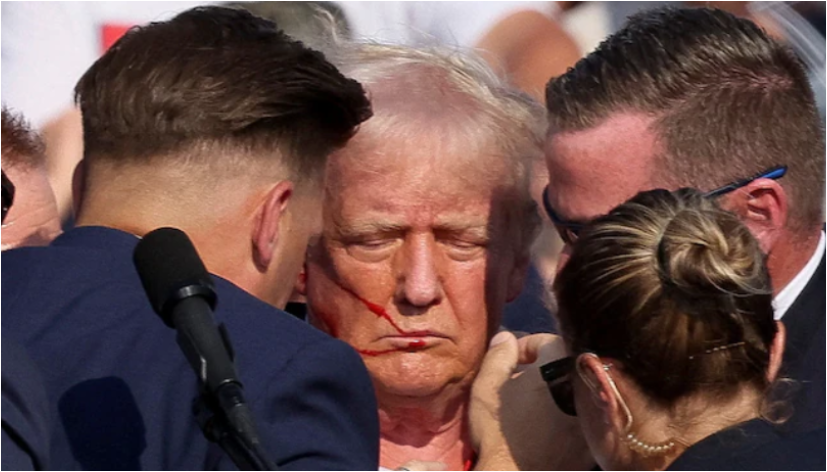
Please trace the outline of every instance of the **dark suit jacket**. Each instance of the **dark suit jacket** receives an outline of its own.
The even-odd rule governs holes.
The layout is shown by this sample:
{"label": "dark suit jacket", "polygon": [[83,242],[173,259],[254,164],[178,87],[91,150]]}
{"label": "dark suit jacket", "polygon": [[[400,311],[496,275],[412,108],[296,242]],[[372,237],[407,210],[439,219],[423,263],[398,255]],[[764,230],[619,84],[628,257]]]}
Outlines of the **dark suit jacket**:
{"label": "dark suit jacket", "polygon": [[760,419],[754,419],[711,435],[690,447],[669,466],[667,470],[766,470],[770,471],[783,470],[825,470],[825,429],[820,429],[783,438],[774,426]]}
{"label": "dark suit jacket", "polygon": [[[138,240],[130,234],[102,227],[83,227],[65,233],[49,247],[16,249],[2,253],[2,333],[24,344],[43,374],[52,410],[51,453],[52,466],[61,469],[207,469],[232,467],[228,457],[204,438],[190,410],[197,393],[197,381],[175,340],[175,332],[164,325],[149,305],[132,262],[132,253]],[[225,323],[234,346],[237,367],[265,449],[281,468],[307,470],[345,469],[378,470],[378,412],[371,382],[360,356],[347,345],[262,302],[223,279],[214,276],[218,298],[215,321]]]}
{"label": "dark suit jacket", "polygon": [[781,374],[796,381],[791,393],[780,384],[782,398],[790,398],[794,416],[781,428],[786,432],[798,432],[825,428],[825,360],[825,339],[827,335],[825,331],[825,261],[823,257],[820,265],[803,291],[783,316],[782,321],[787,331],[787,339]]}
{"label": "dark suit jacket", "polygon": [[2,470],[48,470],[50,466],[48,458],[49,448],[49,430],[48,403],[46,393],[40,372],[28,355],[18,344],[4,337],[2,341]]}

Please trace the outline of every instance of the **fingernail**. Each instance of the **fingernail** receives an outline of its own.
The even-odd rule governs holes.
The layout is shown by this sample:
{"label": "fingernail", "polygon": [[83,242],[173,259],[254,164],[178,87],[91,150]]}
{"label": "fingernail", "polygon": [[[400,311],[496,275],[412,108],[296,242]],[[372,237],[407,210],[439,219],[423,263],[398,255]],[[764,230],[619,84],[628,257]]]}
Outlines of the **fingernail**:
{"label": "fingernail", "polygon": [[507,331],[503,331],[499,332],[492,338],[490,343],[490,347],[493,347],[506,341],[509,337],[509,332]]}

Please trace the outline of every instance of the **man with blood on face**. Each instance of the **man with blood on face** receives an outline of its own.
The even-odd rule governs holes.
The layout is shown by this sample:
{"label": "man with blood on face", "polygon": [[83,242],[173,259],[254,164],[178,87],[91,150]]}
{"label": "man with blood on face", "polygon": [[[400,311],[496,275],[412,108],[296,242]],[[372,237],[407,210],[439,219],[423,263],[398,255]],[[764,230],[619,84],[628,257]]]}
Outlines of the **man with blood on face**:
{"label": "man with blood on face", "polygon": [[465,412],[470,387],[491,338],[497,331],[504,305],[520,293],[529,258],[529,248],[540,222],[529,192],[527,169],[531,159],[541,158],[544,123],[544,111],[529,98],[503,85],[482,63],[454,52],[416,50],[392,46],[367,45],[345,53],[342,68],[368,89],[375,112],[346,147],[333,155],[328,165],[322,236],[309,247],[303,292],[307,295],[311,323],[352,345],[361,355],[371,373],[380,409],[381,445],[380,465],[393,469],[411,459],[444,462],[450,471],[470,467],[474,453],[468,441]]}

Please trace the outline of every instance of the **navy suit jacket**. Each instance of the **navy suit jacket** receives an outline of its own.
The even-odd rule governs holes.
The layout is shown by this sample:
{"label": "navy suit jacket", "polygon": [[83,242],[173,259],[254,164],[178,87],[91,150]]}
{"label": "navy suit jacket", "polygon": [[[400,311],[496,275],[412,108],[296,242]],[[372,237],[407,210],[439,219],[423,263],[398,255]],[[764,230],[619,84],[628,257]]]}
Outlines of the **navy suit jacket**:
{"label": "navy suit jacket", "polygon": [[[2,333],[24,345],[43,375],[51,409],[51,466],[61,469],[209,469],[234,467],[222,450],[204,438],[192,414],[192,403],[197,394],[197,380],[175,340],[175,332],[164,325],[151,308],[132,263],[132,252],[139,239],[124,232],[102,227],[83,227],[68,231],[46,248],[24,248],[3,252],[2,291]],[[281,468],[297,470],[378,470],[378,412],[371,381],[360,356],[349,346],[264,303],[225,280],[214,276],[218,298],[215,321],[225,323],[235,350],[237,367],[265,449]]]}
{"label": "navy suit jacket", "polygon": [[724,430],[703,439],[690,447],[669,466],[667,470],[693,470],[697,471],[714,470],[764,470],[768,471],[791,470],[825,470],[825,429],[815,430],[805,433],[798,433],[788,437],[782,437],[774,426],[760,419],[754,419]]}
{"label": "navy suit jacket", "polygon": [[51,467],[48,458],[49,430],[48,401],[40,372],[28,355],[18,344],[4,337],[2,341],[2,470],[47,470]]}
{"label": "navy suit jacket", "polygon": [[825,428],[825,351],[825,340],[827,336],[825,329],[825,259],[822,258],[820,265],[805,288],[781,319],[787,330],[786,346],[783,359],[781,375],[793,379],[792,391],[787,391],[783,383],[778,386],[782,388],[780,398],[791,403],[793,416],[782,427],[783,431],[790,433],[801,432]]}

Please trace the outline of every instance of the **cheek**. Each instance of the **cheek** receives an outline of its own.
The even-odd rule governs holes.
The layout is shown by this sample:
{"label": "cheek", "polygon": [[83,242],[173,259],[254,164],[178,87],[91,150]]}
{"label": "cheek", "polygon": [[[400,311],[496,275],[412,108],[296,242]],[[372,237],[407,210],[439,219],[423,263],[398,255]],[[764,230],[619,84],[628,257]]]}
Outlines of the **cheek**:
{"label": "cheek", "polygon": [[351,258],[342,250],[315,247],[310,250],[307,263],[306,288],[311,322],[320,329],[355,346],[369,342],[384,326],[379,318],[366,307],[365,301],[382,305],[388,300],[392,291],[392,281],[388,280],[386,269],[380,265],[359,263]]}

